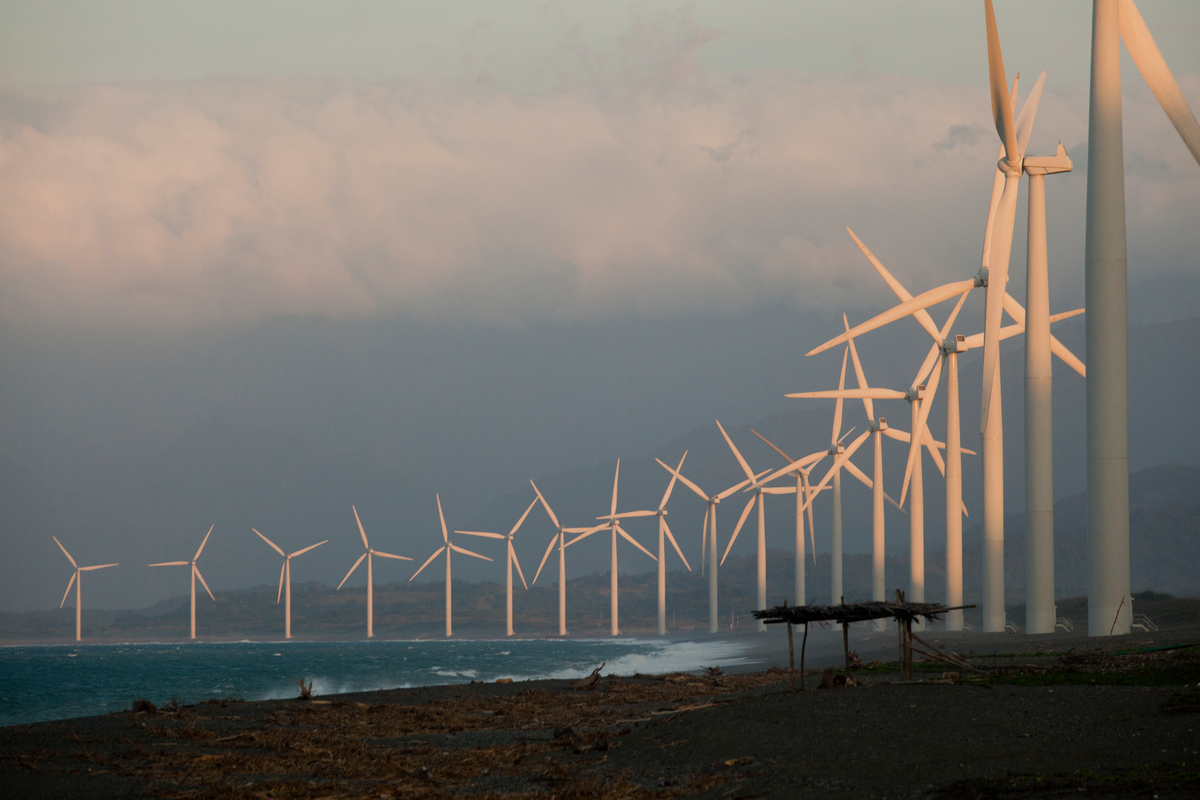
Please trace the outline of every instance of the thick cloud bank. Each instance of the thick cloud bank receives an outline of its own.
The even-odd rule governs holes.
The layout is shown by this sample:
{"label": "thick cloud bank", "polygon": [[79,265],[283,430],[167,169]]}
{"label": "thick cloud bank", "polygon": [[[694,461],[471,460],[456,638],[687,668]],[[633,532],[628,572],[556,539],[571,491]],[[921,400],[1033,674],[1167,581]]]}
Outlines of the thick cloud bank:
{"label": "thick cloud bank", "polygon": [[[499,320],[544,316],[574,318],[626,308],[647,313],[691,308],[734,309],[768,296],[806,308],[869,303],[886,299],[843,229],[849,224],[919,288],[975,267],[997,145],[983,89],[882,77],[867,79],[763,71],[736,79],[705,75],[686,57],[652,80],[635,80],[618,90],[577,87],[533,96],[419,83],[383,86],[327,81],[225,78],[186,83],[0,88],[0,319],[12,324],[188,326],[251,321],[282,313],[359,316],[398,312]],[[1126,103],[1127,137],[1142,149],[1130,166],[1131,222],[1145,211],[1168,248],[1194,244],[1186,210],[1200,198],[1200,176],[1152,100],[1137,96]],[[1086,97],[1057,97],[1048,90],[1033,142],[1061,140],[1076,151],[1086,136]],[[1081,216],[1082,168],[1062,196],[1076,197],[1069,221]]]}

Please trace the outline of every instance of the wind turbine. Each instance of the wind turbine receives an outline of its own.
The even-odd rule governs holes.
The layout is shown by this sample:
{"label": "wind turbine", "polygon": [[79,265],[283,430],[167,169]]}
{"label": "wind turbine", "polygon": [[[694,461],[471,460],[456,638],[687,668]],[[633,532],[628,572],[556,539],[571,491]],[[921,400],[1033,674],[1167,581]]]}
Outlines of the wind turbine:
{"label": "wind turbine", "polygon": [[525,580],[513,544],[513,537],[533,508],[539,502],[536,496],[506,537],[496,533],[455,530],[455,533],[490,538],[502,538],[506,540],[506,631],[508,636],[514,635],[513,624],[513,578],[512,571],[514,562],[524,587],[528,591],[528,585]]}
{"label": "wind turbine", "polygon": [[[787,490],[796,493],[796,536],[794,562],[795,572],[794,596],[796,605],[806,606],[804,521],[805,500],[811,497],[812,491],[808,481],[812,469],[827,453],[823,451],[809,455],[815,460],[807,470],[799,466],[790,474],[796,478],[796,488]],[[840,593],[841,589],[840,498],[835,495],[835,537],[837,548],[837,556],[833,574],[836,584],[835,592]],[[812,505],[807,503],[809,526],[809,534],[812,546],[812,557],[815,567],[815,530]],[[751,429],[752,433],[774,450],[787,462],[791,463],[793,459],[755,430]],[[836,428],[840,428],[840,412],[835,423]],[[835,598],[841,594],[835,594]]]}
{"label": "wind turbine", "polygon": [[373,638],[373,557],[378,556],[391,559],[412,561],[411,558],[396,555],[375,550],[371,547],[355,506],[351,506],[365,547],[365,551],[354,564],[337,588],[338,591],[358,567],[365,558],[367,562],[367,638]]}
{"label": "wind turbine", "polygon": [[708,495],[701,488],[678,471],[656,458],[660,465],[706,502],[707,506],[702,531],[701,564],[703,575],[707,553],[709,586],[710,633],[718,633],[718,572],[716,522],[716,506],[720,501],[745,487],[752,479],[744,480],[715,495]]}
{"label": "wind turbine", "polygon": [[[655,511],[649,512],[649,515],[657,516],[658,522],[658,553],[657,557],[658,575],[658,614],[657,619],[659,635],[666,635],[666,585],[665,564],[666,558],[665,539],[669,539],[675,550],[690,573],[691,567],[670,530],[665,518],[667,513],[666,506],[677,480],[678,470],[682,468],[687,452],[686,450],[677,467],[672,473],[671,479],[659,505]],[[648,515],[647,513],[638,511],[615,515],[619,518]]]}
{"label": "wind turbine", "polygon": [[190,566],[191,585],[190,590],[191,597],[190,614],[190,639],[196,639],[196,578],[200,579],[201,583],[209,594],[211,599],[215,602],[215,598],[200,572],[196,563],[202,552],[215,525],[215,523],[206,534],[193,559],[189,561],[164,562],[149,565],[150,567],[169,566]]}
{"label": "wind turbine", "polygon": [[618,458],[615,472],[612,498],[609,515],[597,517],[598,520],[605,520],[605,524],[582,533],[566,544],[566,547],[589,536],[593,533],[607,528],[611,530],[611,571],[610,575],[611,607],[611,635],[615,636],[619,635],[618,605],[618,577],[617,538],[618,534],[656,561],[655,556],[634,539],[620,525],[618,520],[628,516],[645,516],[654,515],[653,511],[627,513],[618,515],[616,510],[617,504],[620,460]]}
{"label": "wind turbine", "polygon": [[1125,228],[1123,147],[1119,40],[1123,40],[1130,55],[1194,158],[1200,163],[1200,127],[1132,0],[1094,0],[1089,124],[1085,262],[1085,296],[1089,312],[1086,327],[1086,351],[1093,370],[1087,383],[1089,636],[1131,632],[1129,536],[1127,349],[1127,258]]}
{"label": "wind turbine", "polygon": [[566,534],[586,533],[593,532],[603,529],[604,525],[589,528],[575,527],[565,527],[561,525],[556,515],[532,479],[530,482],[556,530],[555,534],[550,541],[533,580],[534,585],[553,548],[558,544],[558,553],[559,579],[558,583],[559,605],[559,636],[567,636],[566,621],[566,594],[565,561]]}
{"label": "wind turbine", "polygon": [[[489,561],[493,559],[462,548],[450,542],[442,508],[440,501],[440,494],[436,495],[442,536],[444,544],[428,558],[409,580],[410,582],[439,555],[444,552],[446,557],[445,587],[445,637],[452,637],[452,590],[451,551]],[[469,535],[500,539],[505,538],[499,534],[489,533],[469,533]]]}
{"label": "wind turbine", "polygon": [[[774,487],[765,486],[773,479],[804,465],[798,464],[789,469],[777,472],[766,480],[758,481],[754,473],[717,419],[717,424],[724,438],[747,477],[747,487],[742,491],[755,493],[747,503],[731,536],[720,562],[722,565],[735,541],[753,505],[757,505],[757,608],[766,608],[766,555],[764,493],[781,493]],[[758,620],[757,625],[758,632],[765,632],[766,628],[764,621]]]}
{"label": "wind turbine", "polygon": [[[285,558],[281,570],[279,594],[286,598],[285,607],[285,639],[291,639],[291,602],[290,563],[291,559],[322,545],[329,540],[325,540],[289,554],[284,552],[281,548],[256,529],[251,530],[280,555]],[[281,597],[277,596],[277,605]]]}
{"label": "wind turbine", "polygon": [[76,641],[81,641],[81,576],[82,572],[102,569],[119,565],[118,563],[80,567],[59,540],[51,536],[75,569],[71,579],[60,603],[60,609],[65,603],[66,597],[68,596],[73,584],[76,590]]}

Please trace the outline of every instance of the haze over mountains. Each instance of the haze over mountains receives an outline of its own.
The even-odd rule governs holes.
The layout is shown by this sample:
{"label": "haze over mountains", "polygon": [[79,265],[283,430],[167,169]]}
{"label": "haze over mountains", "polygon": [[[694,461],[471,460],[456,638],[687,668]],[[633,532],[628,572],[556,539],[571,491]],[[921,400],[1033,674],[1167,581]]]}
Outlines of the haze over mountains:
{"label": "haze over mountains", "polygon": [[[132,353],[99,340],[88,348],[46,349],[10,336],[5,343],[6,459],[0,463],[0,514],[9,546],[0,577],[0,610],[53,608],[70,574],[50,535],[58,535],[81,563],[121,562],[121,568],[87,578],[83,602],[91,608],[137,608],[184,591],[187,570],[147,570],[144,563],[190,557],[210,523],[217,525],[200,565],[215,592],[276,581],[279,559],[249,531],[254,525],[290,551],[326,538],[331,542],[294,562],[295,580],[336,585],[361,550],[349,506],[356,503],[374,546],[423,560],[439,543],[434,491],[441,493],[450,527],[507,531],[533,496],[527,481],[532,475],[566,525],[582,525],[607,509],[616,457],[622,455],[620,507],[627,509],[655,506],[668,479],[653,457],[674,463],[688,449],[685,472],[707,491],[718,491],[743,477],[710,418],[718,415],[756,470],[783,464],[749,432],[752,427],[798,457],[828,441],[832,404],[785,400],[784,392],[835,386],[841,357],[802,358],[802,352],[837,330],[841,321],[774,309],[735,318],[541,325],[456,332],[447,326],[437,348],[399,322],[349,323],[279,320],[241,333],[140,343]],[[1200,373],[1200,319],[1134,327],[1130,335],[1131,469],[1198,462],[1200,431],[1194,412]],[[1056,497],[1074,496],[1084,488],[1083,380],[1055,362]],[[919,329],[901,324],[894,334],[866,338],[859,344],[871,385],[904,386],[925,352]],[[1021,339],[1015,339],[1004,357],[1007,513],[1023,510]],[[667,517],[689,560],[698,561],[702,501],[678,485]],[[844,481],[847,553],[869,550],[869,492],[848,476]],[[530,579],[553,531],[538,509],[516,538],[522,563]],[[941,478],[926,479],[927,541],[931,593],[942,536]],[[567,552],[570,577],[607,570],[607,541],[599,535]],[[793,500],[784,497],[767,500],[769,547],[791,547]],[[972,357],[962,367],[964,431],[978,424],[978,362]],[[1200,590],[1177,573],[1135,571],[1135,588]],[[455,578],[502,581],[502,564],[457,559]],[[907,517],[888,506],[888,552],[907,555]],[[897,495],[905,450],[893,446],[884,461],[887,490]],[[735,495],[718,508],[721,546],[726,542],[743,504]],[[979,508],[978,465],[965,458],[965,500],[973,515]],[[1059,324],[1056,335],[1084,358],[1081,319]],[[632,548],[621,549],[622,573],[650,571],[654,563]],[[1019,526],[1008,524],[1010,594],[1017,587]],[[817,552],[829,552],[828,500],[817,503]],[[407,579],[415,565],[386,563],[376,572],[379,583]],[[861,404],[847,402],[844,426],[862,428]],[[654,523],[634,520],[629,530],[650,546]],[[893,402],[886,415],[907,430],[907,406]],[[752,554],[755,540],[747,528],[732,552]],[[1069,540],[1074,518],[1060,521],[1060,546]],[[1077,554],[1063,579],[1072,584],[1082,556]],[[941,398],[930,419],[935,432],[942,426]],[[870,444],[854,460],[868,469]],[[967,594],[976,588],[968,560]],[[977,516],[964,523],[970,540]]]}

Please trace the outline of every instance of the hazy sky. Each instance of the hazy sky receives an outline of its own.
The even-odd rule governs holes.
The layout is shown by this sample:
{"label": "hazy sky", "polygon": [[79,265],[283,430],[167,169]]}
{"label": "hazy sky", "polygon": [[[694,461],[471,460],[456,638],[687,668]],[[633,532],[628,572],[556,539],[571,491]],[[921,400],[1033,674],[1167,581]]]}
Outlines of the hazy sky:
{"label": "hazy sky", "polygon": [[[536,471],[592,466],[638,446],[642,454],[720,413],[742,424],[784,407],[782,368],[808,376],[798,355],[836,331],[843,309],[859,320],[893,299],[844,231],[849,224],[914,292],[975,274],[997,149],[987,92],[982,2],[555,3],[78,2],[0,3],[0,323],[5,371],[3,439],[8,459],[64,490],[93,498],[101,479],[146,468],[195,424],[235,420],[380,453],[422,488],[461,481],[476,511]],[[1020,70],[1022,101],[1041,69],[1049,73],[1030,149],[1048,155],[1061,140],[1076,170],[1047,182],[1053,309],[1082,305],[1090,7],[1088,2],[999,2],[997,14],[1009,78]],[[1123,75],[1132,321],[1190,318],[1200,297],[1200,171],[1126,56]],[[1200,5],[1143,0],[1139,8],[1193,108],[1200,108]],[[546,361],[598,379],[574,416],[568,386],[553,396],[558,434],[533,444],[515,439],[536,427],[538,396],[507,371],[541,369],[515,350],[528,341],[546,346]],[[383,351],[420,378],[395,407],[410,415],[381,436],[379,386],[350,386],[336,358]],[[492,354],[496,379],[466,403],[471,378],[437,363],[472,352]],[[423,427],[422,409],[462,436],[439,450],[431,438],[419,447],[395,430]],[[667,370],[688,402],[621,380]],[[1024,293],[1023,207],[1013,247],[1012,293]],[[490,436],[488,470],[458,472],[480,435]],[[522,416],[529,425],[484,430],[477,421]],[[498,467],[505,449],[522,452],[520,476]],[[874,354],[875,365],[897,379],[911,368]],[[796,339],[765,348],[762,337],[789,330]],[[728,383],[709,393],[705,371]]]}

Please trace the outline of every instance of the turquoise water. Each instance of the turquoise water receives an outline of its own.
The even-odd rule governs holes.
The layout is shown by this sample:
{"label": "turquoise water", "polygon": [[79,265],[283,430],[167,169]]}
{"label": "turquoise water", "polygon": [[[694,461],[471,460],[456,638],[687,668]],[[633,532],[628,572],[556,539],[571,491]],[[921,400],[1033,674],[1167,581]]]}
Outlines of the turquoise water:
{"label": "turquoise water", "polygon": [[604,640],[390,641],[321,643],[305,642],[265,642],[0,647],[0,726],[102,714],[128,708],[134,698],[145,698],[160,705],[175,697],[189,704],[213,698],[235,697],[247,700],[279,699],[297,696],[300,677],[313,682],[315,694],[324,694],[468,682],[472,680],[563,678],[579,678],[606,661],[605,674],[654,673],[747,663],[742,644],[730,642],[660,642],[629,639]]}

